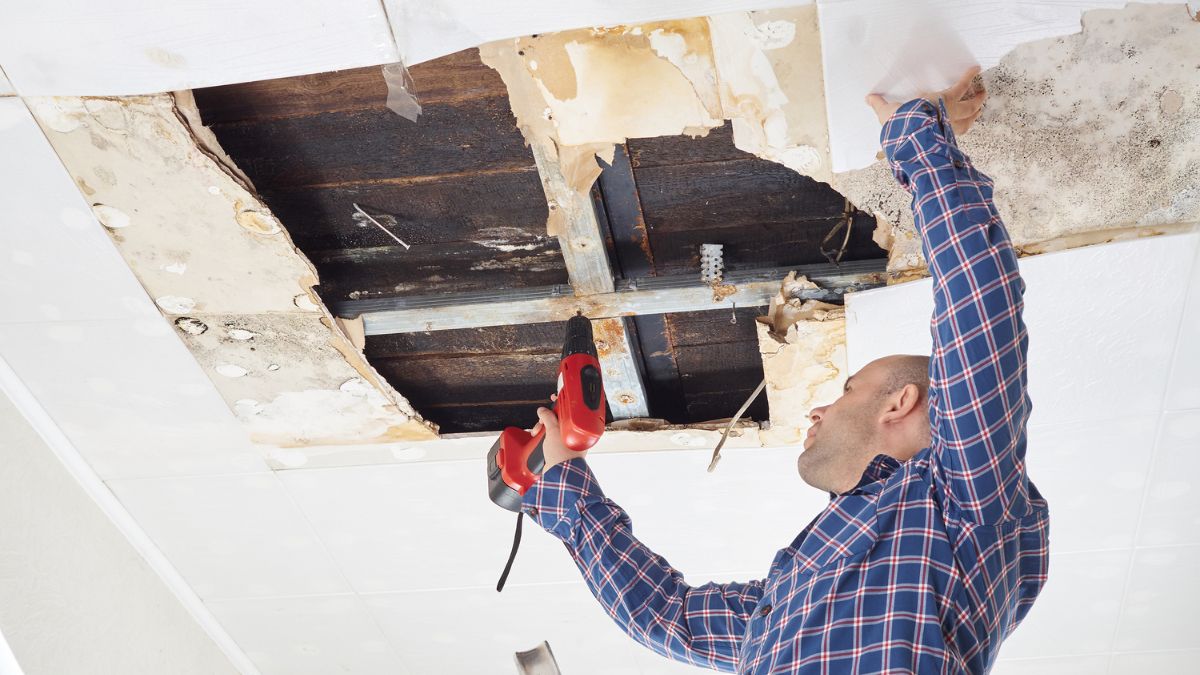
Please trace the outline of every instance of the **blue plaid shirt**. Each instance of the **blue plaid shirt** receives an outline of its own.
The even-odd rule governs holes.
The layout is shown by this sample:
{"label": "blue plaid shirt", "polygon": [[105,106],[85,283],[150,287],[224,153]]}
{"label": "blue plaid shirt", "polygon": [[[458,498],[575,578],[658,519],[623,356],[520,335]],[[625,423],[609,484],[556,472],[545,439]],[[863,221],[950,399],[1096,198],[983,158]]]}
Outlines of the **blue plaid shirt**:
{"label": "blue plaid shirt", "polygon": [[853,491],[832,496],[829,504],[772,563],[766,578],[745,583],[689,585],[680,573],[635,538],[628,514],[604,495],[583,459],[551,467],[525,496],[525,511],[565,544],[595,596],[629,636],[668,658],[719,670],[742,673],[986,673],[994,662],[1002,640],[1020,623],[1042,588],[1047,575],[1048,509],[1025,470],[1026,426],[1031,407],[1026,391],[1027,334],[1021,317],[1023,288],[1015,254],[992,200],[992,180],[975,170],[957,146],[943,107],[919,99],[903,105],[883,128],[882,143],[898,182],[913,194],[913,209],[932,277],[935,302],[929,396],[932,445],[904,463],[882,454],[874,459]]}

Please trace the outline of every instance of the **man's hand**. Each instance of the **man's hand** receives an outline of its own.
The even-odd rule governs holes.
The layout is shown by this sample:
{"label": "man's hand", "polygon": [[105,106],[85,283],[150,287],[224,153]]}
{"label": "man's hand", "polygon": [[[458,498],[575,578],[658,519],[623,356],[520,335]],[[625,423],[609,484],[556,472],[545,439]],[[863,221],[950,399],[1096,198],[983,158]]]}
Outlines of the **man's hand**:
{"label": "man's hand", "polygon": [[[982,85],[976,86],[975,79],[981,71],[979,65],[970,69],[952,86],[940,92],[925,95],[922,97],[936,104],[939,98],[943,100],[955,135],[965,134],[981,114],[987,94]],[[889,101],[879,94],[871,94],[866,97],[866,103],[873,108],[881,124],[885,124],[902,104]]]}
{"label": "man's hand", "polygon": [[570,459],[581,458],[586,455],[586,451],[573,451],[567,448],[562,440],[557,418],[554,412],[544,407],[539,407],[537,413],[540,421],[531,432],[535,435],[542,427],[547,431],[543,444],[543,452],[545,460],[544,471],[548,471],[552,466]]}

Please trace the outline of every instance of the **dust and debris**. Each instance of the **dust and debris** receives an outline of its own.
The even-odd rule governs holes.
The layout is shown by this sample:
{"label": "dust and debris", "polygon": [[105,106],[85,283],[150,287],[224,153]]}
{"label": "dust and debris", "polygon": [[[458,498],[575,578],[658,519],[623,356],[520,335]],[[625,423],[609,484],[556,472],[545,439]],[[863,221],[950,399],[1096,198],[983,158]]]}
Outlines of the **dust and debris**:
{"label": "dust and debris", "polygon": [[201,320],[191,317],[182,317],[175,319],[174,325],[182,331],[191,335],[200,335],[207,331],[209,327]]}
{"label": "dust and debris", "polygon": [[186,59],[181,55],[171,51],[158,47],[149,47],[144,50],[145,56],[153,63],[165,67],[173,69],[180,69],[186,67],[187,63]]}
{"label": "dust and debris", "polygon": [[112,206],[97,203],[92,205],[92,210],[101,224],[105,227],[111,229],[123,229],[130,225],[130,217],[124,211]]}
{"label": "dust and debris", "polygon": [[194,299],[182,296],[161,296],[155,299],[155,303],[167,314],[187,314],[192,312],[196,307],[196,302]]}
{"label": "dust and debris", "polygon": [[238,378],[246,376],[250,371],[243,367],[236,364],[223,363],[221,364],[217,364],[214,369],[220,375],[231,378]]}
{"label": "dust and debris", "polygon": [[[283,229],[281,223],[270,213],[255,209],[239,209],[235,218],[237,223],[246,230],[255,234],[264,235],[272,235],[279,234]],[[240,207],[240,202],[235,204],[235,208]]]}
{"label": "dust and debris", "polygon": [[[1087,232],[1200,221],[1200,81],[1194,64],[1200,63],[1200,38],[1195,27],[1182,23],[1174,5],[1132,5],[1120,10],[1094,10],[1084,14],[1082,33],[1020,45],[982,75],[991,97],[976,127],[960,141],[978,169],[993,178],[996,203],[1016,247],[1032,250],[1029,245]],[[837,174],[831,184],[863,210],[873,212],[891,232],[889,271],[902,271],[923,268],[919,239],[915,235],[909,205],[911,197],[896,185],[887,167],[879,163],[862,170]]]}
{"label": "dust and debris", "polygon": [[256,338],[260,334],[241,328],[233,328],[227,330],[227,334],[231,339],[241,341],[247,341]]}

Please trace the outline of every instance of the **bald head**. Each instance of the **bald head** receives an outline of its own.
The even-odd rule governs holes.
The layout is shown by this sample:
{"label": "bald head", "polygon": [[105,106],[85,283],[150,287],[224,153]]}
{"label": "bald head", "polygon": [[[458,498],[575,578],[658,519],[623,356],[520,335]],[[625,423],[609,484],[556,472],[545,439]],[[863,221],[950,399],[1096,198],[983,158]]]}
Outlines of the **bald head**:
{"label": "bald head", "polygon": [[813,409],[810,413],[812,424],[798,463],[801,475],[809,484],[831,492],[844,492],[855,485],[868,464],[876,455],[885,454],[904,462],[930,443],[930,433],[928,413],[929,357],[917,355],[894,355],[871,362],[847,380],[843,395],[833,403]]}

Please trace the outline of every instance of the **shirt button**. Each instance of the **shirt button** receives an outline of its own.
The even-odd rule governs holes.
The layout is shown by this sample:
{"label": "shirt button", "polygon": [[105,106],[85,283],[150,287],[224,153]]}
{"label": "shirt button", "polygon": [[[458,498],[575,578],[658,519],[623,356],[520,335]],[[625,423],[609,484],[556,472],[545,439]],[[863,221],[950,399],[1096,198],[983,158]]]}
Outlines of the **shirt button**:
{"label": "shirt button", "polygon": [[762,606],[759,612],[760,616],[765,617],[771,613],[772,609],[772,605],[769,604]]}
{"label": "shirt button", "polygon": [[953,164],[956,168],[960,169],[964,169],[966,165],[965,164],[965,163],[959,160],[954,160]]}

